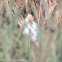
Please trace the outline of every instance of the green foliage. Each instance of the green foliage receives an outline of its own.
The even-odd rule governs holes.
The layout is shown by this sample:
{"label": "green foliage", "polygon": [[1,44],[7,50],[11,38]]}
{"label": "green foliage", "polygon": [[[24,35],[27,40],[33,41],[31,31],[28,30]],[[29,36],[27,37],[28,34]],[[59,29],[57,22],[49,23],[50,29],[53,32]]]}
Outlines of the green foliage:
{"label": "green foliage", "polygon": [[[12,59],[19,60],[21,60],[19,61],[15,61],[18,62],[62,62],[62,44],[61,46],[62,40],[62,22],[61,23],[59,27],[58,28],[57,19],[60,17],[56,18],[54,18],[50,15],[52,14],[49,14],[47,5],[46,4],[44,0],[42,0],[43,5],[45,10],[45,18],[41,19],[40,23],[41,22],[43,23],[44,20],[47,19],[47,25],[42,25],[44,24],[39,25],[38,22],[40,17],[39,16],[38,10],[39,11],[37,7],[40,5],[35,6],[34,2],[31,2],[32,6],[32,10],[33,10],[36,21],[35,22],[37,23],[39,31],[38,29],[38,37],[39,45],[37,48],[34,43],[31,42],[30,35],[28,36],[23,36],[22,31],[23,33],[24,26],[23,24],[22,28],[18,28],[18,24],[19,18],[22,18],[20,14],[21,14],[22,11],[18,9],[20,8],[18,7],[17,7],[14,5],[15,1],[15,0],[12,1],[12,5],[9,5],[5,7],[6,9],[6,13],[4,15],[5,17],[2,16],[2,14],[4,11],[3,12],[2,8],[6,0],[4,1],[5,0],[1,0],[0,5],[0,62],[4,62],[5,58],[7,61],[5,62],[8,62],[9,59],[9,62],[12,62]],[[59,10],[57,8],[58,11],[59,13],[60,7]],[[23,59],[24,60],[26,61],[21,61]],[[24,14],[27,15],[27,14],[28,13]],[[61,14],[57,15],[60,16],[60,15]],[[30,10],[29,7],[28,9]],[[60,20],[62,21],[62,19]],[[13,62],[15,62],[14,60]]]}

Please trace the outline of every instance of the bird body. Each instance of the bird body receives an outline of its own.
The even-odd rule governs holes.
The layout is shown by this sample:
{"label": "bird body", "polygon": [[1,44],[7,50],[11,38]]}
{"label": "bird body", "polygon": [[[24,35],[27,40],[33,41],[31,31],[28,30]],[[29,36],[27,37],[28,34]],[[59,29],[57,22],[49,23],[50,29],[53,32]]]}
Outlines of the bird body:
{"label": "bird body", "polygon": [[25,24],[24,31],[23,29],[23,34],[24,36],[29,35],[30,35],[32,41],[34,41],[36,45],[38,44],[37,41],[38,31],[38,27],[37,25],[33,20],[31,24],[28,16],[27,16],[24,22]]}

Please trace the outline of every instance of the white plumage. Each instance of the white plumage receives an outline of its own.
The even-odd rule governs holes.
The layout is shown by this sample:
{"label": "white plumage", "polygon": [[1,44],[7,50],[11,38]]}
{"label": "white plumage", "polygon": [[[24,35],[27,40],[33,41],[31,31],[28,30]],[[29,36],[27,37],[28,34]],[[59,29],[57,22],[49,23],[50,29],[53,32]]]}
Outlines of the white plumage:
{"label": "white plumage", "polygon": [[29,35],[30,34],[32,42],[33,40],[38,47],[37,37],[38,33],[38,29],[37,24],[33,21],[32,20],[32,25],[29,21],[28,16],[27,16],[24,22],[26,24],[23,31],[23,35]]}
{"label": "white plumage", "polygon": [[27,28],[25,28],[23,32],[24,35],[28,35],[29,33],[29,29]]}

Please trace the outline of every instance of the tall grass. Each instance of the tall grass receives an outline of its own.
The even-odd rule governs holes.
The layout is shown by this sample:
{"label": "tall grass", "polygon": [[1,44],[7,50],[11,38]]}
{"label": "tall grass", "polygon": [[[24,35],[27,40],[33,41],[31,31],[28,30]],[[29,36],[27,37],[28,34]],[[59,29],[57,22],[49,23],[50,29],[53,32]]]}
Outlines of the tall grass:
{"label": "tall grass", "polygon": [[[0,0],[0,62],[6,62],[4,61],[9,62],[62,62],[62,44],[61,46],[62,40],[62,20],[61,16],[62,18],[62,12],[61,14],[62,9],[60,4],[61,4],[61,2],[59,3],[57,2],[58,5],[56,6],[55,13],[53,10],[53,14],[54,13],[57,15],[53,15],[49,13],[49,9],[47,3],[46,4],[45,0],[39,0],[38,3],[37,2],[35,6],[35,2],[30,0],[28,0],[32,2],[26,3],[27,2],[22,2],[24,0],[9,0],[9,2],[6,0]],[[18,21],[22,20],[21,21],[23,22],[27,15],[30,11],[31,10],[32,10],[34,14],[35,20],[36,20],[35,22],[37,23],[39,31],[38,29],[38,38],[39,44],[38,48],[34,43],[31,42],[30,37],[31,36],[26,36],[24,37],[22,33],[24,28],[24,24],[23,26],[22,22],[20,26],[18,26]],[[26,11],[26,13],[23,12],[25,7]],[[21,2],[23,3],[22,8],[20,3]]]}

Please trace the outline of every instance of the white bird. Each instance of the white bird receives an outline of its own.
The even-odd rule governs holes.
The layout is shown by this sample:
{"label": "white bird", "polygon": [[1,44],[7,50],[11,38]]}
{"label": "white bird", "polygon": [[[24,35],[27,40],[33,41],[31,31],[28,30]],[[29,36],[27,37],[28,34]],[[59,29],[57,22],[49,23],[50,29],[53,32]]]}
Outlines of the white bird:
{"label": "white bird", "polygon": [[38,29],[37,25],[33,20],[33,18],[31,14],[28,14],[28,15],[25,20],[24,23],[27,25],[24,27],[23,34],[25,36],[30,34],[31,38],[31,39],[38,47],[37,35],[38,37]]}

